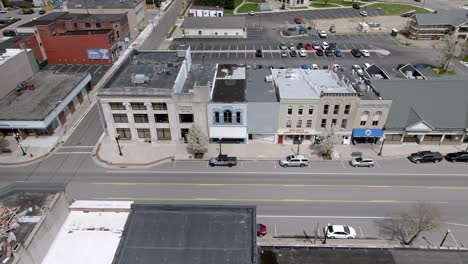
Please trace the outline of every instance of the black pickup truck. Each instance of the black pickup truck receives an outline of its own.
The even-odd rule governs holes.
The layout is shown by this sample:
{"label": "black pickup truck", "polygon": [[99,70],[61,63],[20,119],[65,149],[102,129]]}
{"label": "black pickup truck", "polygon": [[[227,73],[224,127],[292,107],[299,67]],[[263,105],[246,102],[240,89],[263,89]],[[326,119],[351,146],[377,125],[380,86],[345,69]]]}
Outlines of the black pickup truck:
{"label": "black pickup truck", "polygon": [[421,152],[413,153],[407,158],[412,162],[416,163],[429,162],[438,162],[442,161],[443,157],[443,155],[442,154],[438,152],[426,151],[419,151]]}
{"label": "black pickup truck", "polygon": [[235,157],[230,157],[227,155],[221,154],[216,157],[212,158],[209,160],[209,164],[211,167],[218,166],[226,166],[231,167],[236,165],[237,163],[237,158]]}

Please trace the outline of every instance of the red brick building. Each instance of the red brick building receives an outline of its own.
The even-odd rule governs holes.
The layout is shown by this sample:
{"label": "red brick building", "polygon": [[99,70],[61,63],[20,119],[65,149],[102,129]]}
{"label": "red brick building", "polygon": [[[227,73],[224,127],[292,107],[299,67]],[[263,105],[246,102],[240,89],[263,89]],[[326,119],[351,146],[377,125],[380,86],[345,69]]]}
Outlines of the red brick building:
{"label": "red brick building", "polygon": [[34,34],[30,33],[20,33],[15,36],[8,39],[0,43],[0,52],[4,52],[6,48],[16,48],[18,49],[27,48],[32,50],[37,63],[39,64],[43,63],[46,59],[41,52],[39,44]]}

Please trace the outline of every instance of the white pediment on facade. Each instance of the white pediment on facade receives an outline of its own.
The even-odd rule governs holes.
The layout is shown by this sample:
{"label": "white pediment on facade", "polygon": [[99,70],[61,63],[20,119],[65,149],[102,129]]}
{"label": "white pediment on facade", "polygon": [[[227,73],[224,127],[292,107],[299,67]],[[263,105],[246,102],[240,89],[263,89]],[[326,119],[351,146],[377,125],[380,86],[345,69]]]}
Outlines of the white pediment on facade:
{"label": "white pediment on facade", "polygon": [[423,121],[421,121],[417,123],[410,126],[406,128],[406,131],[423,131],[428,132],[433,130],[432,128]]}

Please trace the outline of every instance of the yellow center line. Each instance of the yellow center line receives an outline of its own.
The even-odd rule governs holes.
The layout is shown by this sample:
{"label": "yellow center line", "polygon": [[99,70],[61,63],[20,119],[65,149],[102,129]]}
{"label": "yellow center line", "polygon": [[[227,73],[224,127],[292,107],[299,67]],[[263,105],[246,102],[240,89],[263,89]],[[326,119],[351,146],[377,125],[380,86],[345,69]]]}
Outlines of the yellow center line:
{"label": "yellow center line", "polygon": [[148,182],[144,182],[140,183],[132,182],[95,182],[91,184],[98,185],[135,186],[146,186],[150,185],[157,186],[189,186],[212,187],[221,187],[236,186],[255,187],[255,188],[259,186],[264,187],[289,187],[293,188],[302,187],[310,187],[314,188],[319,187],[331,187],[354,188],[397,188],[418,189],[441,190],[468,190],[468,186],[433,186],[391,185],[342,185],[320,184],[284,184],[242,183],[178,183]]}

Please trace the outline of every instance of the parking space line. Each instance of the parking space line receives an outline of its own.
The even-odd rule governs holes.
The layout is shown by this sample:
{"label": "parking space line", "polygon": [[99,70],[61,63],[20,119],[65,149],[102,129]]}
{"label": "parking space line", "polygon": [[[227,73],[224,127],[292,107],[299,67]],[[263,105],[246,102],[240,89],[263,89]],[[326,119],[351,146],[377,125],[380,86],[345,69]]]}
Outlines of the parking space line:
{"label": "parking space line", "polygon": [[63,64],[62,67],[61,66],[59,70],[57,70],[59,73],[62,69],[62,68],[66,66],[66,64]]}
{"label": "parking space line", "polygon": [[220,45],[219,53],[218,54],[218,58],[220,58],[222,47],[222,45]]}
{"label": "parking space line", "polygon": [[362,228],[359,226],[358,225],[362,238],[364,239],[365,238],[363,234]]}
{"label": "parking space line", "polygon": [[176,164],[176,160],[174,160],[173,163],[173,168],[175,168]]}
{"label": "parking space line", "polygon": [[378,163],[380,162],[375,161],[376,166],[379,168],[381,168],[380,164]]}
{"label": "parking space line", "polygon": [[273,51],[271,45],[270,46],[270,52],[272,59],[273,57]]}
{"label": "parking space line", "polygon": [[75,71],[77,72],[85,65],[80,65],[80,67]]}
{"label": "parking space line", "polygon": [[274,167],[277,168],[277,162],[274,161],[273,164],[274,162]]}
{"label": "parking space line", "polygon": [[345,168],[345,166],[343,162],[344,161],[340,161],[343,168]]}

